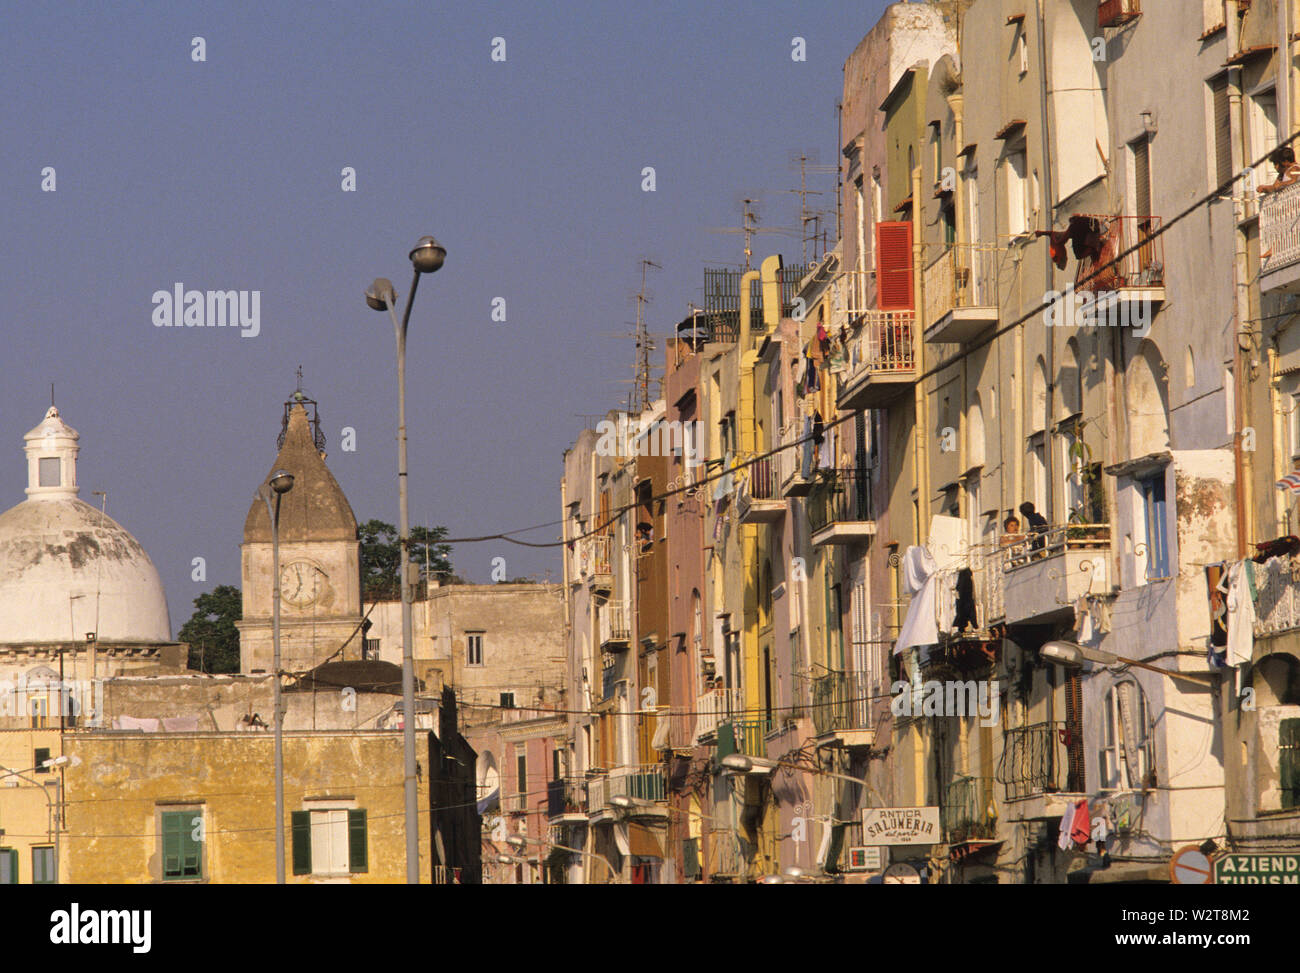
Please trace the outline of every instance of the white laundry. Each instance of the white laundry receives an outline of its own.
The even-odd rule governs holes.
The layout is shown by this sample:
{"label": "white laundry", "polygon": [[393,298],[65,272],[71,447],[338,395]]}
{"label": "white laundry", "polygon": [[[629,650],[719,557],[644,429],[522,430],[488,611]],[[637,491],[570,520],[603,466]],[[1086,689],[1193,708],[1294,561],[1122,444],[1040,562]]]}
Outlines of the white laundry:
{"label": "white laundry", "polygon": [[1233,564],[1228,573],[1227,621],[1228,635],[1226,657],[1227,664],[1234,667],[1250,662],[1253,651],[1253,629],[1255,621],[1255,610],[1246,576],[1247,562],[1243,561]]}
{"label": "white laundry", "polygon": [[926,548],[912,545],[904,554],[901,573],[904,591],[913,597],[893,651],[895,655],[913,646],[937,644],[939,637],[937,618],[937,566],[934,558]]}

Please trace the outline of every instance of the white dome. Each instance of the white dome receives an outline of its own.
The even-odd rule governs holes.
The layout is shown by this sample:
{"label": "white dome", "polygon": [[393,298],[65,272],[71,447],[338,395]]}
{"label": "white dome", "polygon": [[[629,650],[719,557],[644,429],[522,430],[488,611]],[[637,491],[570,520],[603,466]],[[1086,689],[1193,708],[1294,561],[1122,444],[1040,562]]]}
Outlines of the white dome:
{"label": "white dome", "polygon": [[0,644],[81,641],[93,630],[101,642],[169,642],[171,638],[169,615],[161,580],[153,563],[138,541],[114,520],[76,497],[76,459],[78,434],[61,420],[52,406],[41,425],[27,434],[30,498],[0,515]]}

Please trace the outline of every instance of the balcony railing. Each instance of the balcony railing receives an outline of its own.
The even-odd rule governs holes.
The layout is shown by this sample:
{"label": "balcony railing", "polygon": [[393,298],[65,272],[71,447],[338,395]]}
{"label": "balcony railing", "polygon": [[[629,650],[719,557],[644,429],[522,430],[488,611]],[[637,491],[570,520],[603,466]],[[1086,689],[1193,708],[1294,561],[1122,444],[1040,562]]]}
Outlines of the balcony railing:
{"label": "balcony railing", "polygon": [[[1077,263],[1075,290],[1096,292],[1132,289],[1159,289],[1164,287],[1163,237],[1153,235],[1160,229],[1161,218],[1153,216],[1109,216],[1097,214],[1072,214],[1076,217],[1090,217],[1100,222],[1104,242],[1098,259],[1086,258]],[[1136,246],[1136,250],[1124,256],[1116,266],[1106,267],[1120,254]]]}
{"label": "balcony railing", "polygon": [[1098,28],[1105,28],[1118,27],[1134,19],[1140,15],[1140,0],[1102,0],[1098,9]]}
{"label": "balcony railing", "polygon": [[874,521],[872,505],[872,481],[870,471],[851,469],[834,470],[832,476],[814,489],[810,495],[808,510],[809,527],[812,534],[839,523],[860,524]]}
{"label": "balcony railing", "polygon": [[607,799],[619,796],[625,796],[638,800],[654,802],[662,802],[666,800],[665,780],[662,766],[657,764],[647,764],[638,766],[619,768],[611,771],[607,781]]}
{"label": "balcony railing", "polygon": [[1262,274],[1268,274],[1294,264],[1300,260],[1300,181],[1262,197],[1260,203],[1260,250],[1262,257]]}
{"label": "balcony railing", "polygon": [[882,310],[870,310],[860,315],[854,323],[858,330],[849,341],[849,365],[850,381],[860,374],[908,372],[916,369],[912,333],[916,313],[911,310],[886,311]]}
{"label": "balcony railing", "polygon": [[777,474],[781,496],[803,496],[807,494],[813,475],[811,457],[812,441],[800,442],[806,436],[801,422],[793,421],[786,424],[777,435],[777,447],[779,451],[773,458],[776,462]]}
{"label": "balcony railing", "polygon": [[993,622],[1005,618],[1004,590],[1003,586],[1004,582],[1001,552],[984,548],[976,553],[972,559],[977,601],[981,612],[979,621],[982,628],[989,628]]}
{"label": "balcony railing", "polygon": [[571,779],[560,778],[547,781],[547,803],[548,817],[553,819],[568,814],[584,813],[586,793],[584,782]]}
{"label": "balcony railing", "polygon": [[1058,793],[1082,793],[1084,789],[1084,773],[1082,761],[1082,749],[1078,741],[1072,740],[1065,723],[1056,722],[1036,724],[1007,729],[1004,734],[1004,748],[998,771],[998,780],[1005,785],[1008,800]]}
{"label": "balcony railing", "polygon": [[743,712],[743,700],[742,691],[738,688],[716,688],[698,696],[696,703],[695,741],[699,741],[716,733],[720,724]]}
{"label": "balcony railing", "polygon": [[785,510],[779,469],[780,459],[778,455],[751,462],[746,468],[737,497],[738,514],[743,522],[761,522],[778,520]]}
{"label": "balcony railing", "polygon": [[812,679],[812,716],[815,732],[820,736],[839,731],[871,729],[873,725],[872,714],[873,696],[879,689],[869,684],[867,674],[858,672],[832,672]]}
{"label": "balcony railing", "polygon": [[949,784],[941,808],[941,824],[945,842],[951,844],[992,839],[996,837],[998,812],[993,778],[958,776]]}
{"label": "balcony railing", "polygon": [[1293,565],[1295,558],[1291,556],[1281,556],[1256,567],[1255,574],[1257,597],[1254,630],[1255,637],[1270,636],[1300,628],[1300,582],[1293,579]]}
{"label": "balcony railing", "polygon": [[1061,554],[1067,551],[1085,551],[1108,552],[1110,548],[1111,528],[1106,524],[1071,524],[1063,526],[1051,526],[1040,532],[1030,532],[1019,535],[1007,535],[1014,538],[1001,549],[1004,571],[1011,571]]}
{"label": "balcony railing", "polygon": [[924,271],[923,286],[927,324],[933,324],[957,309],[998,308],[998,267],[1001,251],[989,244],[948,245]]}
{"label": "balcony railing", "polygon": [[608,590],[608,586],[612,580],[611,554],[612,544],[612,536],[608,534],[598,534],[585,538],[579,545],[581,553],[579,569],[581,578],[596,587]]}
{"label": "balcony railing", "polygon": [[433,884],[440,885],[457,885],[461,884],[461,869],[456,867],[437,865],[433,867]]}
{"label": "balcony railing", "polygon": [[749,756],[766,756],[766,736],[775,728],[772,720],[760,719],[758,720],[734,720],[721,723],[718,728],[717,757],[719,761],[730,755],[738,753]]}
{"label": "balcony railing", "polygon": [[598,608],[600,645],[603,649],[611,651],[627,645],[631,638],[629,614],[625,605],[620,602],[610,602]]}

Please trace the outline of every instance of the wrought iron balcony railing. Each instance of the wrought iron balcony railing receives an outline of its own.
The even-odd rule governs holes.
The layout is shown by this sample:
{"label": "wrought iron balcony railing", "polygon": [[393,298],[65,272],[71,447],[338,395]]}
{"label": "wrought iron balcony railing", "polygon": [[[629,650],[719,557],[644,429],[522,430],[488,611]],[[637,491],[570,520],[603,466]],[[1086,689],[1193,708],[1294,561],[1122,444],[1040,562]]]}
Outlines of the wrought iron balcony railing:
{"label": "wrought iron balcony railing", "polygon": [[941,824],[945,841],[951,844],[982,840],[991,840],[996,837],[998,813],[993,778],[981,777],[959,776],[950,783],[941,806]]}
{"label": "wrought iron balcony railing", "polygon": [[956,309],[998,306],[998,263],[1001,252],[997,247],[985,244],[952,244],[944,247],[939,255],[923,272],[923,288],[927,323],[933,323]]}
{"label": "wrought iron balcony railing", "polygon": [[699,741],[714,734],[722,723],[743,712],[743,700],[742,691],[738,688],[724,688],[720,687],[708,691],[697,698],[696,705],[695,740]]}
{"label": "wrought iron balcony railing", "polygon": [[808,516],[810,529],[813,534],[837,523],[867,523],[874,520],[872,500],[872,481],[870,471],[853,469],[833,470],[831,476],[816,487],[810,494],[808,506]]}
{"label": "wrought iron balcony railing", "polygon": [[838,731],[869,729],[873,726],[873,695],[880,689],[869,684],[867,674],[858,672],[832,672],[812,679],[812,699],[811,712],[815,731],[819,736]]}
{"label": "wrought iron balcony railing", "polygon": [[1046,794],[1084,792],[1084,775],[1081,741],[1074,740],[1063,722],[1035,724],[1007,729],[1004,734],[1003,752],[996,779],[1005,785],[1007,799],[1012,800]]}
{"label": "wrought iron balcony railing", "polygon": [[759,719],[757,720],[730,720],[719,725],[717,733],[717,757],[719,761],[732,754],[741,754],[749,756],[766,756],[766,737],[775,727],[773,720]]}
{"label": "wrought iron balcony railing", "polygon": [[1260,250],[1262,257],[1262,274],[1268,274],[1300,261],[1300,181],[1273,192],[1262,196],[1260,202]]}

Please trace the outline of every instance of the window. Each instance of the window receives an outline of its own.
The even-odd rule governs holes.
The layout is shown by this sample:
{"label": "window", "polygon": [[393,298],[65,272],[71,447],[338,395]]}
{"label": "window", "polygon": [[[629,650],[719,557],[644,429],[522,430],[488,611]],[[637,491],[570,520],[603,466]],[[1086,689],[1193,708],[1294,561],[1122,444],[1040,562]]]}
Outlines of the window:
{"label": "window", "polygon": [[1008,231],[1013,236],[1023,235],[1028,232],[1028,187],[1026,153],[1022,143],[1019,148],[1008,153],[1005,159],[1006,194],[1008,209],[1007,219]]}
{"label": "window", "polygon": [[48,773],[52,772],[51,768],[46,767],[45,763],[51,759],[51,752],[49,748],[36,748],[34,751],[34,757],[33,761],[36,773]]}
{"label": "window", "polygon": [[1138,789],[1147,786],[1154,769],[1148,728],[1149,723],[1145,697],[1137,683],[1126,681],[1113,686],[1105,695],[1102,732],[1102,746],[1099,756],[1099,767],[1103,789],[1120,790]]}
{"label": "window", "polygon": [[[965,168],[962,175],[964,194],[967,212],[968,228],[968,242],[973,245],[978,244],[980,237],[979,195],[978,186],[978,167],[971,161]],[[978,273],[972,284],[979,286]]]}
{"label": "window", "polygon": [[201,809],[161,813],[162,857],[162,876],[164,880],[198,879],[202,877],[203,833],[203,813]]}
{"label": "window", "polygon": [[1133,169],[1133,213],[1141,220],[1151,216],[1151,185],[1150,140],[1148,135],[1144,135],[1130,144],[1130,157]]}
{"label": "window", "polygon": [[291,815],[293,875],[338,875],[364,873],[368,871],[368,842],[366,810],[330,808],[295,811]]}
{"label": "window", "polygon": [[1145,580],[1161,580],[1169,577],[1169,550],[1167,530],[1165,479],[1162,471],[1156,475],[1137,481],[1142,501],[1142,507],[1145,529]]}
{"label": "window", "polygon": [[53,847],[32,847],[32,862],[33,884],[57,884],[57,878],[55,866],[55,856]]}
{"label": "window", "polygon": [[467,633],[467,655],[466,662],[467,666],[484,666],[484,647],[483,645],[484,633]]}
{"label": "window", "polygon": [[[1249,131],[1250,149],[1248,162],[1252,162],[1267,155],[1278,145],[1278,114],[1275,90],[1271,87],[1253,94],[1248,98],[1250,127]],[[1256,186],[1273,182],[1272,169],[1266,160],[1256,171]]]}
{"label": "window", "polygon": [[0,848],[0,885],[18,884],[18,850],[11,848]]}
{"label": "window", "polygon": [[1300,719],[1292,719],[1279,720],[1279,785],[1281,793],[1280,809],[1300,808]]}
{"label": "window", "polygon": [[56,457],[40,457],[38,463],[38,485],[42,487],[57,487],[61,485],[60,459]]}
{"label": "window", "polygon": [[1022,24],[1017,27],[1015,44],[1019,64],[1018,71],[1019,76],[1022,77],[1029,71],[1029,63],[1027,41],[1026,35]]}
{"label": "window", "polygon": [[1039,432],[1029,438],[1029,485],[1032,501],[1039,512],[1046,510],[1046,456],[1045,433]]}
{"label": "window", "polygon": [[1214,160],[1215,169],[1214,176],[1216,188],[1228,182],[1233,178],[1231,151],[1231,117],[1227,74],[1214,78],[1210,83],[1212,123],[1215,147]]}
{"label": "window", "polygon": [[45,698],[32,698],[30,701],[30,725],[32,729],[38,729],[47,727],[47,703]]}
{"label": "window", "polygon": [[519,802],[519,810],[526,810],[527,788],[527,760],[526,753],[521,750],[516,752],[516,791]]}
{"label": "window", "polygon": [[1291,432],[1291,455],[1293,459],[1300,459],[1300,393],[1291,395],[1291,411],[1289,424]]}
{"label": "window", "polygon": [[508,692],[500,692],[500,709],[512,709],[516,708],[515,695],[513,691]]}

